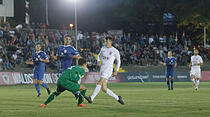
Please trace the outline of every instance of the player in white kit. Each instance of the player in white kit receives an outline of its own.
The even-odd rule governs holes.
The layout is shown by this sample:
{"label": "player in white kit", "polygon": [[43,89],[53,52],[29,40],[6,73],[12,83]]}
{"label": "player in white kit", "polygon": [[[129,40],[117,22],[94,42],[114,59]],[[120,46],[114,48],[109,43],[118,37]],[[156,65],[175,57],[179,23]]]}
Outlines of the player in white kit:
{"label": "player in white kit", "polygon": [[[107,87],[107,82],[109,78],[113,75],[113,76],[117,76],[119,68],[120,68],[121,61],[120,59],[120,55],[118,50],[112,46],[112,39],[111,37],[107,37],[105,38],[106,42],[106,46],[102,47],[98,56],[98,62],[97,62],[100,67],[100,80],[99,80],[95,89],[92,95],[91,97],[90,95],[91,100],[93,101],[96,96],[100,91],[101,90],[106,93],[110,96],[111,96],[121,104],[125,104],[124,103],[121,96],[118,96],[109,89]],[[115,60],[117,60],[117,68],[115,72],[113,72],[113,65]],[[102,57],[102,62],[100,66],[100,60]]]}
{"label": "player in white kit", "polygon": [[194,54],[191,58],[190,66],[189,67],[191,68],[190,75],[191,79],[193,83],[193,85],[195,88],[195,90],[198,90],[198,88],[201,76],[201,70],[200,66],[203,65],[203,61],[201,56],[197,54],[199,53],[198,50],[199,49],[194,49]]}

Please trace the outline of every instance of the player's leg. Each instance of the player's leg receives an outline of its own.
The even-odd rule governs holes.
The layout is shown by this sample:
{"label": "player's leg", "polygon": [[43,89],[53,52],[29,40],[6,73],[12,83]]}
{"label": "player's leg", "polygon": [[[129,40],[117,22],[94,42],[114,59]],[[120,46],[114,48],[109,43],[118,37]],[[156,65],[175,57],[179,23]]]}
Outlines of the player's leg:
{"label": "player's leg", "polygon": [[34,79],[34,82],[36,90],[38,94],[37,97],[40,97],[41,95],[39,84],[37,79]]}
{"label": "player's leg", "polygon": [[82,104],[82,103],[84,100],[84,98],[82,98],[87,96],[85,94],[87,89],[82,85],[81,84],[79,89],[81,93],[79,94],[78,105]]}
{"label": "player's leg", "polygon": [[47,90],[48,95],[49,95],[51,91],[50,90],[48,86],[43,82],[44,76],[44,72],[40,73],[39,72],[38,83]]}
{"label": "player's leg", "polygon": [[51,93],[50,89],[48,87],[42,80],[38,80],[39,84],[43,87],[46,88],[48,95]]}
{"label": "player's leg", "polygon": [[86,105],[82,104],[84,100],[84,98],[90,103],[92,103],[91,98],[86,96],[86,92],[87,90],[85,86],[81,85],[80,86],[79,90],[80,90],[78,102],[78,107],[86,107]]}
{"label": "player's leg", "polygon": [[196,78],[195,89],[196,90],[198,90],[199,82],[200,84],[200,79],[198,78]]}
{"label": "player's leg", "polygon": [[84,98],[90,103],[92,103],[91,99],[87,97],[86,96],[85,94],[87,90],[85,86],[84,88],[84,86],[74,82],[68,81],[64,82],[66,83],[62,83],[64,84],[63,87],[64,88],[69,91],[72,92],[76,92],[80,91],[79,95],[78,104],[79,108],[81,106],[82,107],[86,106],[82,104],[82,103],[84,99]]}
{"label": "player's leg", "polygon": [[44,104],[41,105],[41,107],[47,107],[45,106],[51,102],[51,101],[55,99],[55,97],[56,97],[62,93],[62,92],[66,90],[59,84],[57,84],[57,88],[55,92],[52,93],[44,103]]}
{"label": "player's leg", "polygon": [[166,81],[168,89],[169,90],[170,90],[170,86],[169,75],[170,75],[168,71],[166,71]]}
{"label": "player's leg", "polygon": [[190,74],[191,81],[193,82],[193,87],[195,88],[196,81],[195,76],[194,74]]}
{"label": "player's leg", "polygon": [[174,71],[172,69],[170,76],[171,74],[171,80],[170,78],[171,82],[171,90],[173,90],[174,86],[173,88],[174,78]]}
{"label": "player's leg", "polygon": [[195,74],[195,80],[196,78],[195,86],[195,90],[198,90],[198,87],[200,82],[201,74],[200,70],[197,70]]}
{"label": "player's leg", "polygon": [[73,93],[76,99],[76,101],[79,97],[79,92],[72,92],[72,95]]}
{"label": "player's leg", "polygon": [[112,97],[119,102],[119,103],[124,104],[124,103],[121,96],[117,96],[114,92],[107,88],[107,80],[105,80],[102,85],[102,88],[101,88],[103,92],[107,93],[108,95]]}
{"label": "player's leg", "polygon": [[34,80],[35,88],[38,94],[37,97],[40,97],[41,95],[40,88],[38,82],[38,75],[37,71],[34,70],[34,76],[33,74]]}
{"label": "player's leg", "polygon": [[119,100],[119,97],[109,89],[107,88],[107,84],[106,80],[105,80],[102,85],[102,88],[101,88],[103,92],[107,93],[108,95],[112,97],[116,100]]}
{"label": "player's leg", "polygon": [[173,76],[172,78],[171,76],[171,90],[175,89],[174,88],[173,84],[174,80]]}
{"label": "player's leg", "polygon": [[195,71],[193,70],[190,71],[190,76],[191,80],[193,83],[193,87],[195,88],[196,81],[195,76]]}
{"label": "player's leg", "polygon": [[91,97],[92,102],[94,99],[100,91],[103,83],[106,79],[105,78],[101,78],[98,82],[94,91]]}
{"label": "player's leg", "polygon": [[108,79],[108,78],[112,76],[112,74],[113,68],[105,67],[101,67],[100,70],[100,79],[97,84],[95,89],[91,97],[92,102],[94,99],[100,91],[102,86],[103,82]]}
{"label": "player's leg", "polygon": [[168,90],[170,90],[170,83],[169,78],[166,78],[166,79]]}

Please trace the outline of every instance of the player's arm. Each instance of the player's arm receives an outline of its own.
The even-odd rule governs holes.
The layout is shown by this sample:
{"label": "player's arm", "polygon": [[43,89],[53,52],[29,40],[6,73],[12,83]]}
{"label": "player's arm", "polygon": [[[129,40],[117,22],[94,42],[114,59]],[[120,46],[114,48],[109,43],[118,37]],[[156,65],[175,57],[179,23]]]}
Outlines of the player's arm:
{"label": "player's arm", "polygon": [[196,65],[200,66],[203,65],[203,61],[201,57],[200,56],[199,64]]}
{"label": "player's arm", "polygon": [[193,65],[197,66],[204,65],[202,64],[204,63],[200,63],[196,64]]}
{"label": "player's arm", "polygon": [[115,55],[117,63],[117,67],[115,72],[112,74],[115,76],[117,76],[119,69],[121,64],[120,55],[119,51],[117,51],[116,55]]}
{"label": "player's arm", "polygon": [[39,58],[39,61],[43,62],[48,63],[50,62],[48,57],[44,51],[42,54],[42,58]]}
{"label": "player's arm", "polygon": [[190,69],[192,66],[192,62],[190,62],[189,67]]}
{"label": "player's arm", "polygon": [[82,58],[79,54],[79,53],[74,47],[73,50],[73,55],[69,57],[71,58],[78,59]]}
{"label": "player's arm", "polygon": [[162,65],[165,66],[167,65],[165,63],[161,61],[162,62],[158,62]]}
{"label": "player's arm", "polygon": [[44,59],[40,58],[39,60],[43,62],[47,63],[51,62],[49,60],[49,58]]}
{"label": "player's arm", "polygon": [[33,65],[35,63],[33,61],[29,61],[29,60],[25,62],[26,64]]}
{"label": "player's arm", "polygon": [[101,55],[101,51],[100,51],[97,57],[97,65],[100,66],[101,66],[100,63]]}
{"label": "player's arm", "polygon": [[177,66],[177,61],[175,57],[174,60],[175,58],[174,63],[175,61],[174,68],[178,67]]}
{"label": "player's arm", "polygon": [[32,54],[32,58],[31,58],[25,62],[25,64],[32,65],[35,63],[33,61],[35,60],[35,56],[36,55]]}
{"label": "player's arm", "polygon": [[78,59],[83,58],[79,55],[72,55],[74,56],[70,56],[70,58],[73,58]]}
{"label": "player's arm", "polygon": [[177,65],[177,62],[175,62],[174,66],[176,69]]}

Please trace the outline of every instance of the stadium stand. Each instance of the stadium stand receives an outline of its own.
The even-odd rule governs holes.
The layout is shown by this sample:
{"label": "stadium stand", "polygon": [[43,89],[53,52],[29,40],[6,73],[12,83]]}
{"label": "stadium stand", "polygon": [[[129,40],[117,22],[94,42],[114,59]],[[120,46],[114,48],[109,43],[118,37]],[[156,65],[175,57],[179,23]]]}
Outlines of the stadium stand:
{"label": "stadium stand", "polygon": [[[128,34],[122,35],[112,35],[114,42],[114,46],[119,49],[123,66],[135,65],[144,66],[155,66],[159,65],[159,61],[163,61],[163,60],[167,55],[167,50],[172,50],[174,55],[177,59],[178,65],[183,66],[187,65],[189,63],[193,48],[199,48],[200,54],[204,59],[204,62],[208,60],[207,50],[199,46],[192,42],[188,35],[184,36],[168,35],[170,36],[154,34],[156,35],[138,34],[134,35]],[[44,50],[49,56],[53,50],[56,52],[58,46],[62,44],[64,35],[68,33],[72,34],[73,46],[74,46],[75,38],[72,31],[67,30],[45,29],[47,28],[41,25],[34,26],[34,25],[29,28],[10,28],[9,23],[6,23],[3,28],[0,29],[0,71],[11,70],[15,70],[21,68],[17,66],[23,65],[21,67],[29,67],[31,66],[24,65],[25,61],[31,59],[32,54],[34,50],[34,44],[37,42],[41,42]],[[79,31],[78,36],[78,49],[82,56],[88,59],[88,65],[89,71],[97,71],[96,59],[95,54],[99,53],[100,47],[104,45],[104,37],[110,35],[106,33],[91,32],[91,33]],[[57,69],[59,65],[57,61],[50,60],[48,67],[51,69]]]}

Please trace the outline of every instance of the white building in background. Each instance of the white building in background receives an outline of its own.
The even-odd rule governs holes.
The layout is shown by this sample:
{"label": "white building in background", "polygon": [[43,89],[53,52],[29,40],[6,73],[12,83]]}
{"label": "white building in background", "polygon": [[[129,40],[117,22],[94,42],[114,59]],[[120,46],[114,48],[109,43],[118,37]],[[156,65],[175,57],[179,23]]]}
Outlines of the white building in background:
{"label": "white building in background", "polygon": [[6,22],[6,17],[14,17],[14,0],[0,0],[0,15],[1,19],[5,19],[2,21]]}

